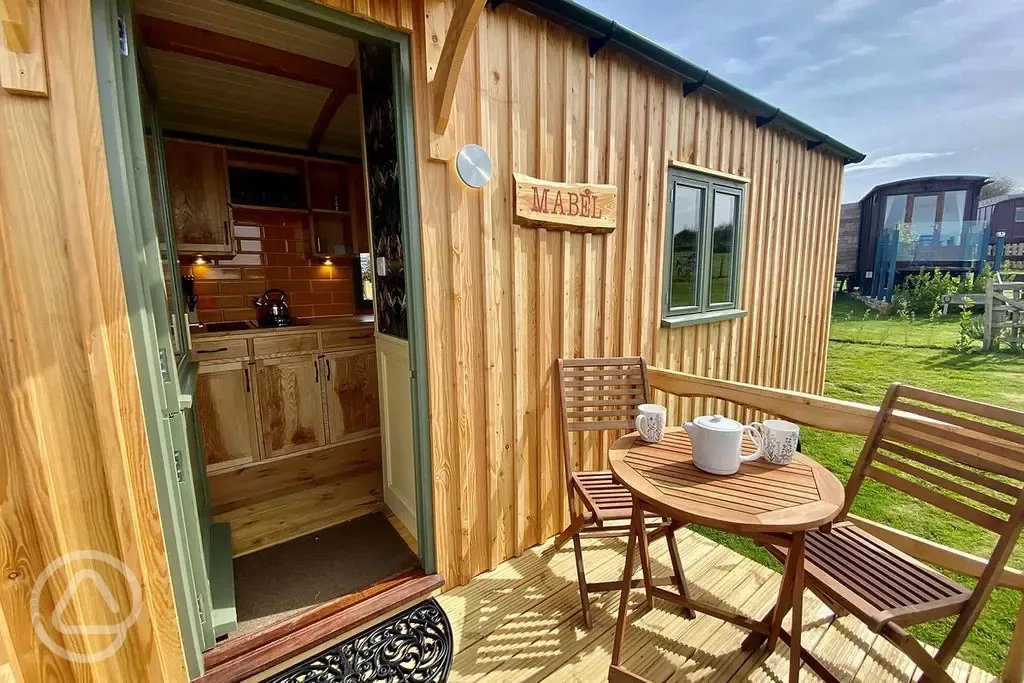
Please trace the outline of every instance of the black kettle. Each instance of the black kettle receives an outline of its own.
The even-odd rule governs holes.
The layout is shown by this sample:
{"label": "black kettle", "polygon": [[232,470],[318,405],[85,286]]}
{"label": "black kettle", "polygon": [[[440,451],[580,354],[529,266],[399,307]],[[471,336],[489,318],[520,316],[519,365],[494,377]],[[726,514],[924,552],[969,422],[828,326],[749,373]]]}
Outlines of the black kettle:
{"label": "black kettle", "polygon": [[288,310],[289,306],[286,293],[280,289],[273,288],[265,291],[255,302],[255,306],[259,312],[259,326],[271,328],[276,327],[286,327],[293,324]]}

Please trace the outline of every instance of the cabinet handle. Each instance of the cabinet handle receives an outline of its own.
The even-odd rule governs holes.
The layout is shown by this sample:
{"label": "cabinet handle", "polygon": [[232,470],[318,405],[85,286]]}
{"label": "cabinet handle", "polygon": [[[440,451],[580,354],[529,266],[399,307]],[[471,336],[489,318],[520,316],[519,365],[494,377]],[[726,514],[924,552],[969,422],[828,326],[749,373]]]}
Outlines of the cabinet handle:
{"label": "cabinet handle", "polygon": [[320,367],[318,358],[314,359],[315,375],[315,381],[319,384]]}
{"label": "cabinet handle", "polygon": [[325,363],[327,376],[326,377],[328,381],[331,381],[331,364],[330,359],[326,358],[324,360]]}
{"label": "cabinet handle", "polygon": [[247,393],[251,392],[250,376],[248,367],[243,368],[244,372],[245,384],[245,389]]}
{"label": "cabinet handle", "polygon": [[215,349],[209,349],[197,350],[196,353],[199,354],[216,353],[229,351],[228,347],[220,347]]}

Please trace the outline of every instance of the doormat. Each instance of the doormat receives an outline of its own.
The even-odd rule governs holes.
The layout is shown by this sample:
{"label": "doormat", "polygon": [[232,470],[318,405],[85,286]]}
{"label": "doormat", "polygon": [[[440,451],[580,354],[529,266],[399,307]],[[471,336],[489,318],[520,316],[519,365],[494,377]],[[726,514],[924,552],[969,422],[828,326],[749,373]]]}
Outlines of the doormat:
{"label": "doormat", "polygon": [[321,652],[268,680],[273,683],[442,683],[447,680],[452,664],[454,646],[451,625],[445,613],[437,601],[431,598],[326,650]]}

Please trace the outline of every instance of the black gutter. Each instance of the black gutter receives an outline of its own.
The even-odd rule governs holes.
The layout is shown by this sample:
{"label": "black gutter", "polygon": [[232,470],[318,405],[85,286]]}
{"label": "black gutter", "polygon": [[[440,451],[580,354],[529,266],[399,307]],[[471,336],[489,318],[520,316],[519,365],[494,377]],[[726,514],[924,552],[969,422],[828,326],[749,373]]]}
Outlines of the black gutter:
{"label": "black gutter", "polygon": [[684,95],[688,95],[700,89],[711,91],[737,107],[753,115],[759,127],[770,123],[789,130],[805,140],[809,149],[820,147],[839,155],[845,164],[862,162],[865,158],[864,154],[831,138],[824,133],[768,103],[735,86],[636,33],[570,0],[491,0],[493,5],[507,2],[536,15],[562,25],[588,38],[592,50],[612,47],[633,57],[683,77]]}

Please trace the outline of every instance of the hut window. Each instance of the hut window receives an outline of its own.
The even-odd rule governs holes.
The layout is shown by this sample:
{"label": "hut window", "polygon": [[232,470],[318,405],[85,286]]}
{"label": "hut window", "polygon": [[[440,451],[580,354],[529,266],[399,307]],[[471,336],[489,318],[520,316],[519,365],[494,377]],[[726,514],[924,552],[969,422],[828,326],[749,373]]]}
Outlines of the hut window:
{"label": "hut window", "polygon": [[1016,207],[1015,210],[1015,222],[1024,223],[1024,207]]}
{"label": "hut window", "polygon": [[665,248],[663,310],[663,324],[673,326],[740,316],[744,313],[738,309],[738,283],[740,242],[745,190],[745,182],[689,170],[673,168],[669,171],[668,218],[667,242]]}

